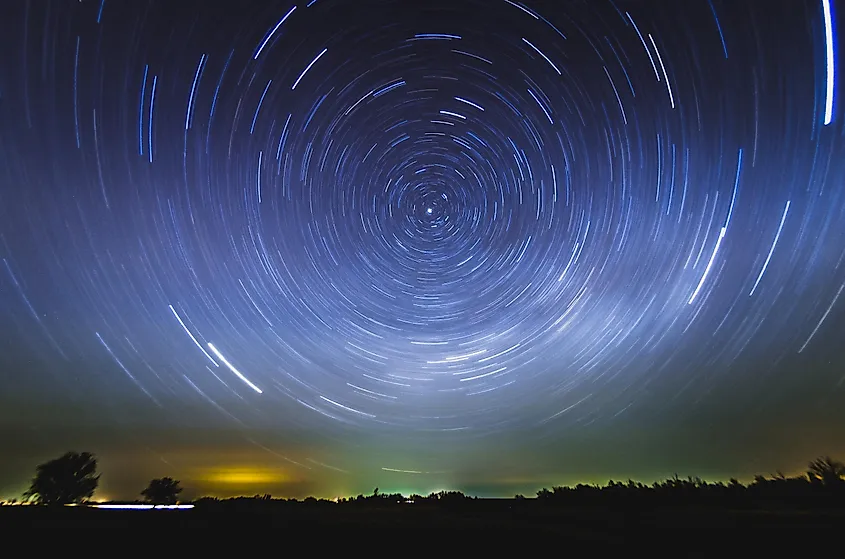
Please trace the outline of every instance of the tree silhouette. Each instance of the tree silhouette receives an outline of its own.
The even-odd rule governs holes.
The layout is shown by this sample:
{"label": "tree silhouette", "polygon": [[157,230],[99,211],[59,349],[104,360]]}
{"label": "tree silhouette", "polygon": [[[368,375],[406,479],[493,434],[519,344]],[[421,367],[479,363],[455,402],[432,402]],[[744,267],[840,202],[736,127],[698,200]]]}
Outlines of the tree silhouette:
{"label": "tree silhouette", "polygon": [[833,485],[842,483],[845,476],[845,464],[835,460],[828,456],[816,459],[808,464],[808,478],[814,482],[819,482],[825,485]]}
{"label": "tree silhouette", "polygon": [[60,457],[37,466],[36,474],[24,496],[38,504],[53,505],[80,504],[92,497],[99,483],[99,475],[96,475],[97,459],[89,452],[68,452]]}
{"label": "tree silhouette", "polygon": [[180,481],[166,477],[151,480],[148,486],[140,494],[149,502],[160,504],[174,504],[178,501],[178,496],[183,490],[180,486]]}

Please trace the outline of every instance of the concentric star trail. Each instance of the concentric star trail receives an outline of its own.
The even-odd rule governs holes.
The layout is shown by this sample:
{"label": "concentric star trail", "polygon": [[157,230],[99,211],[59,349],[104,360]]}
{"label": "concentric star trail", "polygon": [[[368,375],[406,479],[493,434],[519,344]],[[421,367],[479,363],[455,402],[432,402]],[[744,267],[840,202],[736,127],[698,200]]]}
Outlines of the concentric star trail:
{"label": "concentric star trail", "polygon": [[[268,429],[297,424],[325,433],[473,436],[615,423],[635,409],[678,415],[741,382],[793,376],[811,356],[838,363],[835,342],[845,327],[845,147],[837,87],[837,2],[701,2],[665,3],[482,1],[321,0],[311,3],[284,1],[238,6],[201,2],[11,2],[4,42],[9,64],[0,72],[2,305],[14,361],[46,364],[4,384],[59,382],[69,393],[172,409],[194,400],[201,414]],[[833,387],[840,378],[827,371],[816,382]],[[90,366],[90,375],[61,373]]]}

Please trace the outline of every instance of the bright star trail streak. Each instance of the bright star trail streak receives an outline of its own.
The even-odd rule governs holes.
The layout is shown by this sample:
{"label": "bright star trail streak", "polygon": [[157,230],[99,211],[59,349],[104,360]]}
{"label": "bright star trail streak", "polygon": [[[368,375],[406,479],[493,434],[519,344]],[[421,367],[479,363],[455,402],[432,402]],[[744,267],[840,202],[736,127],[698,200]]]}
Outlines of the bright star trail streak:
{"label": "bright star trail streak", "polygon": [[254,60],[258,60],[261,53],[265,47],[270,41],[281,26],[293,13],[296,10],[297,6],[293,6],[278,22],[274,28],[269,32],[256,51],[254,56]]}
{"label": "bright star trail streak", "polygon": [[691,305],[695,300],[708,277],[721,245],[726,233],[726,228],[722,227],[721,229],[712,253],[699,282],[688,302]]}
{"label": "bright star trail streak", "polygon": [[188,328],[182,319],[172,305],[169,305],[170,310],[190,338],[194,343],[200,350],[215,366],[219,366],[217,362],[208,354],[194,335]]}
{"label": "bright star trail streak", "polygon": [[227,360],[216,348],[212,343],[207,343],[208,347],[221,362],[225,365],[240,379],[252,389],[257,393],[262,394],[262,390],[250,381]]}
{"label": "bright star trail streak", "polygon": [[763,277],[774,252],[786,219],[791,202],[787,201],[776,233],[771,247],[767,255],[761,270],[753,286],[749,296],[753,295]]}
{"label": "bright star trail streak", "polygon": [[825,38],[826,82],[824,126],[832,123],[833,119],[835,76],[836,61],[835,58],[834,33],[833,26],[831,0],[822,0],[824,22]]}
{"label": "bright star trail streak", "polygon": [[258,454],[284,470],[286,488],[310,489],[313,476],[417,476],[420,490],[449,487],[501,466],[503,477],[557,484],[564,467],[604,476],[638,460],[657,471],[732,472],[717,457],[745,453],[735,466],[778,454],[766,441],[845,435],[845,131],[838,94],[843,2],[827,0],[542,1],[538,0],[272,0],[239,4],[196,0],[132,2],[4,0],[0,92],[0,376],[0,446],[31,444],[41,459],[56,442],[43,432],[63,432],[62,445],[114,449],[119,441],[145,448],[156,466],[186,445],[214,449],[214,458]]}
{"label": "bright star trail streak", "polygon": [[295,90],[297,86],[306,74],[327,51],[327,49],[323,49],[306,67],[298,77],[292,86],[291,90]]}

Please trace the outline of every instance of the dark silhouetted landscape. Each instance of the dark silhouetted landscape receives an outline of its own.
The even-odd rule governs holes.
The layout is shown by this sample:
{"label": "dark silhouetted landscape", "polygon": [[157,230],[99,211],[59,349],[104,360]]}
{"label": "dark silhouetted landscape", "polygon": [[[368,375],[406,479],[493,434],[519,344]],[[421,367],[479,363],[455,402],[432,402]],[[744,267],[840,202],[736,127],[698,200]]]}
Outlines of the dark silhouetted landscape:
{"label": "dark silhouetted landscape", "polygon": [[803,552],[841,544],[841,529],[845,524],[845,464],[824,456],[809,463],[806,474],[789,477],[779,473],[769,476],[759,475],[748,485],[732,479],[727,483],[677,477],[649,485],[631,480],[600,485],[542,488],[533,496],[517,495],[510,499],[480,499],[453,490],[421,495],[384,494],[377,488],[370,494],[332,500],[309,498],[302,500],[278,498],[268,495],[222,499],[207,497],[179,504],[180,482],[171,478],[154,479],[139,494],[144,499],[130,502],[97,502],[91,499],[99,481],[95,457],[89,453],[68,453],[39,467],[23,502],[8,503],[0,509],[0,525],[12,529],[34,526],[51,531],[92,530],[135,537],[151,532],[194,534],[199,531],[247,534],[294,534],[308,542],[321,537],[404,539],[409,542],[425,539],[466,542],[481,538],[484,546],[524,541],[535,542],[550,538],[594,550],[645,550],[665,552],[678,556],[734,556],[744,549],[751,553],[798,545]]}

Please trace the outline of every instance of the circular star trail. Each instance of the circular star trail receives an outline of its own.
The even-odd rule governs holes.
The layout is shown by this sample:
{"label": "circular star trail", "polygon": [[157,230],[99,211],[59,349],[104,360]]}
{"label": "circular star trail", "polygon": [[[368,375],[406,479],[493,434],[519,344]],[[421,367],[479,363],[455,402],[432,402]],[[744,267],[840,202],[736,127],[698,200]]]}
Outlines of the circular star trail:
{"label": "circular star trail", "polygon": [[[829,2],[683,2],[683,7],[624,2],[349,1],[273,2],[242,6],[189,2],[122,3],[107,1],[17,3],[5,21],[7,62],[0,85],[2,184],[3,325],[16,342],[9,355],[37,354],[48,366],[32,378],[11,378],[8,386],[26,385],[173,410],[191,402],[212,414],[248,425],[305,424],[373,432],[489,432],[622,420],[631,407],[662,409],[699,404],[711,391],[793,374],[783,368],[810,355],[830,356],[845,306],[845,162],[837,83],[836,13]],[[843,381],[827,372],[814,380],[834,391]]]}

